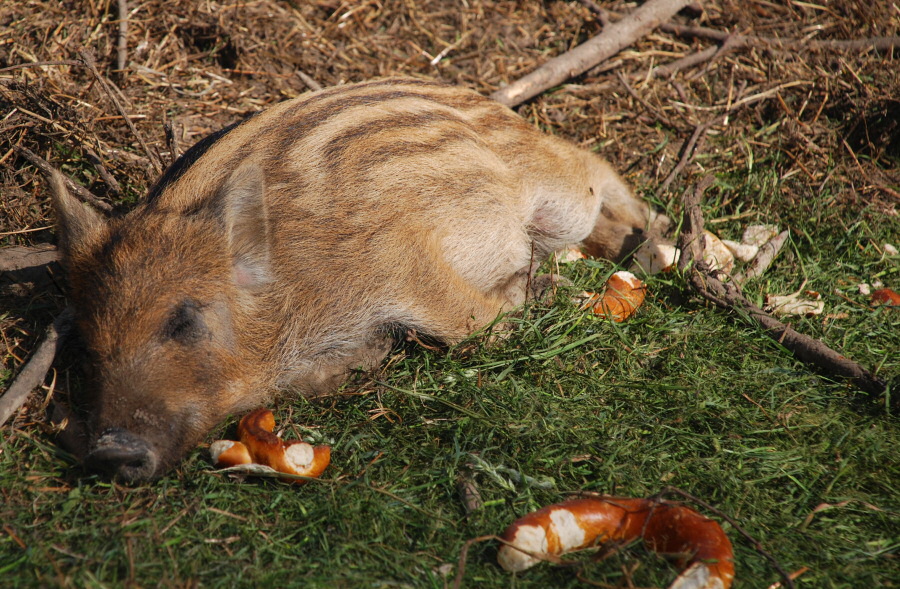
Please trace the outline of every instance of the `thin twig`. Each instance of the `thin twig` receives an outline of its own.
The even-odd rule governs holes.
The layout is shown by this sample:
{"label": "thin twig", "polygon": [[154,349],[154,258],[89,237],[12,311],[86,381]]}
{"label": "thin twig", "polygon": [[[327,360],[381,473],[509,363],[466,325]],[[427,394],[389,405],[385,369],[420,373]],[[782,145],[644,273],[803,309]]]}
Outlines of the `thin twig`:
{"label": "thin twig", "polygon": [[[98,209],[108,213],[113,212],[113,207],[109,204],[101,200],[86,188],[75,182],[66,176],[65,179],[67,188],[78,196]],[[45,175],[49,176],[55,169],[50,163],[28,149],[22,146],[15,146],[16,151],[24,157],[36,167],[42,171]]]}
{"label": "thin twig", "polygon": [[84,66],[82,62],[75,60],[56,60],[54,61],[42,61],[17,64],[5,67],[0,69],[0,73],[20,69],[33,67],[54,66],[60,66],[64,65],[71,66]]}
{"label": "thin twig", "polygon": [[474,512],[480,510],[483,506],[483,500],[475,480],[474,468],[472,463],[467,463],[460,471],[457,477],[457,487],[466,515],[469,515]]}
{"label": "thin twig", "polygon": [[85,146],[85,151],[88,156],[88,159],[97,170],[104,181],[114,196],[119,196],[121,193],[121,188],[118,182],[112,174],[108,171],[100,157],[94,150],[89,147]]}
{"label": "thin twig", "polygon": [[116,108],[139,143],[146,154],[152,166],[157,174],[162,173],[162,165],[157,156],[149,147],[138,132],[136,128],[117,97],[104,77],[101,75],[96,66],[96,62],[92,54],[86,50],[81,50],[79,53],[86,66],[113,102]]}
{"label": "thin twig", "polygon": [[697,497],[677,487],[667,486],[662,489],[654,498],[661,498],[666,495],[671,494],[678,495],[692,503],[698,505],[729,523],[734,529],[751,543],[756,551],[758,553],[767,559],[784,580],[787,588],[794,589],[793,581],[790,574],[785,571],[776,558],[762,548],[762,544],[754,537],[743,529],[735,520],[725,513]]}
{"label": "thin twig", "polygon": [[[650,77],[664,78],[680,71],[694,66],[707,61],[714,57],[719,51],[719,46],[712,45],[702,50],[694,53],[669,63],[658,66],[650,71]],[[645,77],[642,73],[641,78]]]}
{"label": "thin twig", "polygon": [[307,74],[301,70],[296,70],[297,75],[301,80],[310,90],[315,91],[320,91],[324,88],[317,81]]}
{"label": "thin twig", "polygon": [[[706,122],[696,126],[691,136],[684,143],[679,160],[664,180],[660,186],[663,191],[667,190],[669,186],[693,159],[695,154],[701,147],[709,130],[714,126],[726,120],[740,108],[747,105],[765,98],[769,95],[766,91],[759,94],[737,101],[720,114]],[[745,87],[741,85],[736,94],[741,96]]]}
{"label": "thin twig", "polygon": [[168,166],[174,163],[179,157],[181,153],[176,132],[176,123],[173,121],[164,121],[164,130],[165,140],[168,152],[166,164]]}
{"label": "thin twig", "polygon": [[845,139],[842,139],[842,143],[854,161],[861,174],[872,186],[880,189],[890,196],[900,201],[900,193],[886,186],[881,185],[873,181],[873,180],[862,166],[858,158],[850,146]]}
{"label": "thin twig", "polygon": [[[809,47],[821,50],[857,50],[872,49],[884,51],[900,46],[900,37],[878,37],[854,40],[805,40],[789,38],[775,38],[736,34],[704,27],[695,27],[666,23],[659,26],[662,31],[679,36],[705,39],[717,42],[719,46],[711,46],[669,63],[653,68],[648,76],[662,78],[711,60],[716,60],[726,53],[749,47],[775,47],[784,49]],[[648,74],[638,74],[635,78],[644,79]]]}
{"label": "thin twig", "polygon": [[754,258],[745,272],[734,277],[735,281],[740,284],[752,278],[760,276],[766,272],[783,247],[790,235],[790,230],[785,230],[761,246],[757,254]]}
{"label": "thin twig", "polygon": [[701,38],[721,42],[732,39],[740,46],[771,46],[780,47],[785,49],[803,47],[826,50],[830,49],[841,50],[860,50],[873,49],[879,51],[887,51],[894,48],[900,47],[900,36],[873,37],[847,40],[819,39],[808,39],[765,37],[737,34],[704,27],[695,27],[663,22],[659,27],[662,31],[679,36]]}
{"label": "thin twig", "polygon": [[669,118],[663,113],[648,103],[641,97],[636,92],[621,73],[616,72],[616,76],[627,92],[649,112],[653,114],[659,122],[668,127],[675,127]]}
{"label": "thin twig", "polygon": [[474,544],[490,540],[496,541],[504,545],[509,546],[533,558],[559,566],[579,566],[582,564],[577,561],[567,561],[549,552],[537,552],[526,549],[516,545],[496,535],[484,535],[466,541],[461,550],[457,566],[457,573],[453,584],[454,589],[460,589],[465,571],[465,568],[469,547]]}
{"label": "thin twig", "polygon": [[609,13],[595,2],[592,0],[580,0],[581,4],[585,6],[597,16],[597,19],[604,28],[610,24]]}
{"label": "thin twig", "polygon": [[692,134],[685,143],[681,151],[680,159],[664,180],[660,186],[661,191],[665,192],[674,180],[692,159],[697,145],[706,134],[710,128],[724,118],[725,114],[717,117],[699,125],[695,128]]}
{"label": "thin twig", "polygon": [[460,589],[462,585],[462,580],[465,574],[466,562],[470,546],[476,543],[491,540],[501,540],[497,535],[485,535],[469,539],[462,547],[458,561],[456,574],[453,585],[453,589]]}
{"label": "thin twig", "polygon": [[703,69],[694,73],[686,79],[690,81],[702,77],[708,73],[713,63],[723,56],[734,50],[745,47],[745,40],[733,35],[724,38],[726,39],[719,45],[717,49],[712,55]]}
{"label": "thin twig", "polygon": [[121,73],[127,65],[127,45],[128,23],[128,4],[127,0],[118,0],[118,8],[119,24],[117,50],[117,68]]}
{"label": "thin twig", "polygon": [[[804,566],[799,569],[789,574],[789,579],[792,581],[796,579],[804,574],[810,570],[809,567]],[[781,582],[776,582],[769,586],[768,589],[780,589],[782,586]]]}

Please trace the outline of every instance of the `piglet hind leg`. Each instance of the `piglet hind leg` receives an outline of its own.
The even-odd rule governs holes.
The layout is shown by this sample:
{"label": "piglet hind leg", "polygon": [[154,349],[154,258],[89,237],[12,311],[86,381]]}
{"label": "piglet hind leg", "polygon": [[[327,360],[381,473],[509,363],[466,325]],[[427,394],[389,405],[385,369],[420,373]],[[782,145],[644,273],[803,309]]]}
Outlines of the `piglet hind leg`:
{"label": "piglet hind leg", "polygon": [[619,176],[610,170],[605,162],[601,161],[593,175],[592,188],[600,193],[602,204],[594,226],[589,235],[582,242],[583,251],[588,255],[606,259],[619,263],[627,259],[646,243],[651,247],[668,243],[664,236],[672,224],[667,216],[653,210],[647,203],[635,196],[631,190]]}
{"label": "piglet hind leg", "polygon": [[542,256],[570,245],[580,245],[585,253],[593,257],[603,258],[619,263],[624,261],[648,240],[666,241],[662,238],[671,223],[668,218],[653,211],[648,204],[637,197],[609,163],[597,155],[550,136],[541,136],[533,156],[518,163],[524,176],[531,179],[530,196],[525,197],[532,203],[530,224],[528,231],[535,244],[535,250]]}

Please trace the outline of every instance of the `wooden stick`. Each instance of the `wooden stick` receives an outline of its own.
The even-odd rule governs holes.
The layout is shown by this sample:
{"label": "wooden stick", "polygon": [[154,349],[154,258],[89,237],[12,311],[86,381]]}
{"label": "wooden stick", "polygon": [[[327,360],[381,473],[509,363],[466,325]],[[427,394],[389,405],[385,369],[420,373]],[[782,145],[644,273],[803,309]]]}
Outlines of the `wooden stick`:
{"label": "wooden stick", "polygon": [[118,7],[119,25],[117,45],[117,68],[121,73],[127,65],[127,45],[128,23],[128,4],[127,0],[118,0]]}
{"label": "wooden stick", "polygon": [[5,67],[0,69],[0,73],[11,71],[18,69],[34,67],[53,66],[83,66],[82,62],[75,60],[56,60],[54,61],[42,61],[17,64]]}
{"label": "wooden stick", "polygon": [[691,54],[672,62],[655,67],[649,74],[653,77],[662,78],[712,59],[719,51],[719,47],[715,45],[712,45],[700,51]]}
{"label": "wooden stick", "polygon": [[[86,188],[75,182],[66,176],[65,179],[67,188],[83,200],[89,203],[98,209],[108,213],[113,213],[113,207],[109,204],[101,200]],[[25,147],[15,145],[15,149],[24,157],[48,177],[55,169],[51,164]]]}
{"label": "wooden stick", "polygon": [[730,39],[740,47],[752,45],[761,46],[779,46],[786,48],[806,47],[824,50],[832,49],[839,50],[860,50],[873,49],[879,51],[887,51],[894,48],[900,47],[900,36],[874,37],[848,40],[816,39],[807,40],[792,38],[760,37],[749,35],[736,34],[705,27],[694,27],[668,23],[663,23],[658,26],[662,31],[679,36],[700,38],[723,42]]}
{"label": "wooden stick", "polygon": [[674,180],[683,170],[686,165],[692,160],[695,149],[702,138],[704,138],[709,129],[720,120],[724,118],[724,114],[717,117],[697,126],[692,134],[684,144],[681,155],[677,163],[664,180],[660,186],[660,190],[664,192]]}
{"label": "wooden stick", "polygon": [[47,330],[45,337],[32,356],[0,399],[0,427],[24,404],[32,390],[42,383],[56,355],[70,328],[72,317],[71,309],[67,308],[54,322]]}
{"label": "wooden stick", "polygon": [[781,576],[787,585],[788,589],[794,589],[793,577],[783,568],[778,560],[763,548],[762,543],[742,528],[736,520],[721,510],[693,495],[677,487],[667,486],[662,489],[659,493],[653,496],[654,499],[660,499],[669,494],[676,494],[716,515],[729,523],[736,531],[753,544],[755,550],[760,554],[765,557]]}
{"label": "wooden stick", "polygon": [[785,230],[772,239],[765,243],[754,258],[745,272],[734,277],[735,281],[740,284],[752,278],[762,275],[768,269],[783,247],[790,235],[789,230]]}
{"label": "wooden stick", "polygon": [[[891,36],[887,37],[878,37],[850,40],[812,40],[805,43],[811,46],[818,49],[866,50],[867,49],[873,49],[877,51],[888,51],[900,47],[900,36]],[[797,40],[797,44],[803,44],[803,41]]]}
{"label": "wooden stick", "polygon": [[517,105],[570,78],[579,75],[633,43],[639,38],[645,35],[689,4],[691,0],[650,0],[623,19],[604,28],[602,32],[590,40],[567,52],[550,60],[530,74],[493,93],[490,98],[511,107]]}
{"label": "wooden stick", "polygon": [[621,73],[617,72],[616,73],[617,78],[622,85],[633,99],[640,103],[648,112],[655,116],[658,121],[664,125],[671,128],[674,127],[672,121],[668,119],[665,114],[652,106],[635,91]]}
{"label": "wooden stick", "polygon": [[465,511],[466,515],[469,515],[483,507],[483,500],[477,485],[474,479],[474,469],[472,463],[467,463],[460,471],[457,477],[457,489]]}
{"label": "wooden stick", "polygon": [[[740,50],[749,47],[776,47],[784,49],[809,47],[818,50],[861,50],[870,49],[886,51],[900,46],[900,37],[878,37],[853,40],[805,40],[790,38],[757,37],[748,35],[734,34],[704,27],[693,27],[664,22],[659,28],[664,32],[678,36],[699,38],[711,40],[721,44],[717,47],[713,45],[672,62],[655,67],[648,74],[652,77],[666,77],[680,71],[710,60],[717,59],[728,52]],[[647,78],[646,72],[632,76],[638,79]]]}
{"label": "wooden stick", "polygon": [[319,91],[324,88],[314,79],[303,71],[298,69],[296,72],[301,81],[306,85],[309,90],[315,91]]}
{"label": "wooden stick", "polygon": [[84,147],[84,148],[89,160],[95,167],[113,195],[117,197],[121,195],[121,188],[118,182],[105,166],[99,155],[94,150],[87,146]]}
{"label": "wooden stick", "polygon": [[44,266],[58,260],[59,255],[56,247],[50,244],[46,244],[32,247],[20,246],[0,248],[0,272],[12,272],[35,267]]}
{"label": "wooden stick", "polygon": [[580,0],[580,2],[590,10],[594,12],[602,26],[607,27],[610,23],[608,12],[592,0]]}
{"label": "wooden stick", "polygon": [[691,286],[706,299],[723,308],[735,311],[757,323],[767,334],[793,353],[802,362],[816,367],[828,374],[848,378],[860,389],[872,394],[881,395],[886,391],[886,383],[855,362],[834,351],[822,342],[798,332],[777,320],[747,300],[733,282],[722,282],[719,271],[711,271],[703,261],[703,236],[704,220],[699,206],[704,192],[712,184],[712,177],[708,176],[698,184],[695,192],[687,191],[684,196],[684,221],[678,243],[681,253],[678,269],[685,273]]}

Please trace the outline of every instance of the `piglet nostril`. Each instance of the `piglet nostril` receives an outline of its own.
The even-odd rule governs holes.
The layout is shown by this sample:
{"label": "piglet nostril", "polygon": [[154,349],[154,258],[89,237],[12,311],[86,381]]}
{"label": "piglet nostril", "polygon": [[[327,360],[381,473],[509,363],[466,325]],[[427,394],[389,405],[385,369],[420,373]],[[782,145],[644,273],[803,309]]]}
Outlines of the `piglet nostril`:
{"label": "piglet nostril", "polygon": [[100,471],[122,480],[129,481],[145,480],[151,478],[156,470],[157,458],[147,442],[125,430],[107,430],[102,434],[85,460],[86,466],[93,470]]}

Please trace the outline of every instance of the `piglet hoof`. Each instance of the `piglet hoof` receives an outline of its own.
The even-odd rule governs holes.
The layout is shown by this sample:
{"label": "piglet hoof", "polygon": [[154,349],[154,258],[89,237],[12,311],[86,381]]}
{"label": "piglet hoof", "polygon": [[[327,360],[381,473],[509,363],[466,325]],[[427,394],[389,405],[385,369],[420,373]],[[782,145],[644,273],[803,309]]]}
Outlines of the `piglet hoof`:
{"label": "piglet hoof", "polygon": [[529,290],[528,294],[530,299],[540,302],[550,302],[555,299],[558,288],[563,287],[570,287],[574,284],[568,279],[559,275],[547,274],[539,274],[532,277],[529,284]]}

